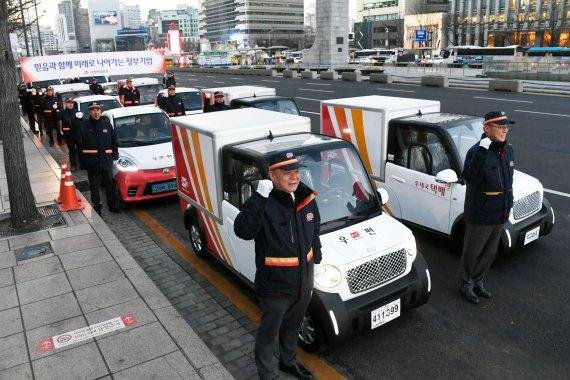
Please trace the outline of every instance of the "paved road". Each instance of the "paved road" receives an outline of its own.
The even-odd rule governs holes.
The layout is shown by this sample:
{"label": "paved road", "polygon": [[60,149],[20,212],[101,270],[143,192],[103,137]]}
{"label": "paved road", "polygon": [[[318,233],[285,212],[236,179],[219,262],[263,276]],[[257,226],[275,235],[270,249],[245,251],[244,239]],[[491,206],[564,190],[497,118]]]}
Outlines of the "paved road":
{"label": "paved road", "polygon": [[[499,257],[489,274],[488,285],[495,295],[492,301],[474,307],[460,299],[454,290],[459,257],[447,249],[447,241],[415,230],[419,248],[428,262],[432,272],[433,292],[429,303],[419,309],[407,312],[399,319],[367,334],[358,335],[339,347],[333,347],[324,357],[333,366],[352,378],[409,377],[528,378],[539,377],[566,378],[570,348],[570,298],[568,294],[570,259],[566,250],[570,242],[570,200],[567,196],[547,194],[556,214],[556,226],[552,233],[512,255]],[[570,179],[566,167],[570,161],[568,97],[499,93],[468,90],[427,88],[414,86],[296,80],[276,78],[234,77],[227,75],[188,74],[178,73],[178,85],[204,87],[255,84],[276,87],[280,95],[295,96],[300,107],[312,121],[313,129],[318,129],[318,100],[322,99],[372,94],[425,98],[441,100],[444,111],[483,115],[489,109],[503,109],[518,122],[509,135],[515,149],[518,169],[540,178],[546,188],[570,194]],[[130,218],[137,218],[137,210],[143,210],[160,222],[164,228],[181,238],[188,236],[182,227],[177,202],[144,203],[128,213]],[[216,273],[232,281],[236,278],[216,265]],[[242,289],[250,298],[250,291]]]}

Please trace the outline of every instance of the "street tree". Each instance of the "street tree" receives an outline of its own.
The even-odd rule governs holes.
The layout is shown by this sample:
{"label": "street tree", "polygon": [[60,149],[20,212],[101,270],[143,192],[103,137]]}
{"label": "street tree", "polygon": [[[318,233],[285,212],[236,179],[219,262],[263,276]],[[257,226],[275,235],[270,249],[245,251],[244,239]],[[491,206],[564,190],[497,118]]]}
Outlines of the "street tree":
{"label": "street tree", "polygon": [[0,109],[4,115],[0,119],[0,134],[2,138],[5,168],[10,199],[11,215],[11,224],[13,228],[20,228],[34,223],[42,219],[36,207],[27,169],[22,138],[17,92],[17,73],[9,39],[9,22],[10,12],[15,2],[8,0],[1,0],[0,5],[0,80],[2,84],[0,88]]}

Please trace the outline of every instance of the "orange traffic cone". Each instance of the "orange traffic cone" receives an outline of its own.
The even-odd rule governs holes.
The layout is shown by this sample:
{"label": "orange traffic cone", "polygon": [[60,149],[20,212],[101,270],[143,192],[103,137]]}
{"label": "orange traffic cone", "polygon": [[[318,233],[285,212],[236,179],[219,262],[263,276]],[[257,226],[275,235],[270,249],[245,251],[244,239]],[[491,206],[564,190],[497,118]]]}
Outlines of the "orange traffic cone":
{"label": "orange traffic cone", "polygon": [[58,199],[58,206],[61,211],[70,211],[82,209],[84,207],[79,200],[73,180],[72,176],[70,171],[66,170],[65,175],[61,180],[63,190],[60,191],[60,195]]}
{"label": "orange traffic cone", "polygon": [[62,161],[61,166],[60,186],[59,194],[60,194],[56,200],[57,203],[61,203],[61,194],[63,194],[65,185],[64,186],[64,181],[66,173],[68,170],[68,165],[66,161]]}

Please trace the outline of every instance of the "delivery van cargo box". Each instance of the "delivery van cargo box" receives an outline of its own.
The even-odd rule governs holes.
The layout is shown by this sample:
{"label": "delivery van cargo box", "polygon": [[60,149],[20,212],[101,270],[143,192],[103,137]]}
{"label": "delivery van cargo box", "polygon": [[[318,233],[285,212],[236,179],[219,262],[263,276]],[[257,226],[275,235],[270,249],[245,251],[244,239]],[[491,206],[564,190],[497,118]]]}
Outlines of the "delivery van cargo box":
{"label": "delivery van cargo box", "polygon": [[[431,283],[426,263],[416,248],[414,236],[409,229],[381,209],[389,198],[383,189],[377,191],[353,144],[344,140],[312,133],[309,118],[253,108],[243,108],[228,111],[178,117],[171,120],[180,204],[193,249],[199,255],[211,253],[249,285],[253,284],[256,270],[254,242],[240,239],[234,234],[234,222],[243,204],[256,190],[258,181],[268,177],[268,159],[276,153],[288,154],[300,160],[300,180],[312,189],[319,208],[322,261],[315,266],[315,289],[299,337],[300,345],[309,350],[317,350],[328,344],[333,344],[358,332],[376,328],[400,316],[408,308],[422,306],[429,298]],[[313,221],[315,215],[301,215]]]}

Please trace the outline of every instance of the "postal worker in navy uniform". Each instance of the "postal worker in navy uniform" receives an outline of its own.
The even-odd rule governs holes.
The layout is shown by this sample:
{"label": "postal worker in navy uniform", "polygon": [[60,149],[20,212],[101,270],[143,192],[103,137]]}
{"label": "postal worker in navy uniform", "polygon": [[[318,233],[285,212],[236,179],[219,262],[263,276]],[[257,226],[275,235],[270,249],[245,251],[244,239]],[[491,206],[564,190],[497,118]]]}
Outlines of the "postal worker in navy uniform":
{"label": "postal worker in navy uniform", "polygon": [[512,190],[514,167],[513,147],[505,140],[511,123],[503,111],[493,111],[486,114],[483,125],[484,133],[481,138],[467,153],[462,176],[467,185],[464,209],[464,216],[466,223],[466,228],[463,252],[460,263],[459,278],[459,290],[464,299],[475,304],[479,303],[478,296],[491,299],[491,294],[484,286],[483,281],[486,274],[494,260],[504,225],[507,221],[513,204],[513,194]]}
{"label": "postal worker in navy uniform", "polygon": [[260,180],[256,191],[244,204],[235,221],[234,230],[237,236],[243,239],[255,241],[256,272],[255,281],[256,292],[259,296],[262,316],[255,343],[255,357],[258,373],[261,379],[271,379],[275,378],[273,358],[273,342],[278,335],[280,355],[279,369],[302,379],[311,379],[312,375],[296,363],[297,340],[304,314],[312,294],[314,275],[314,263],[321,263],[321,244],[319,239],[320,217],[315,197],[316,193],[300,181],[300,166],[297,158],[290,152],[282,152],[274,155],[268,159],[269,179]]}
{"label": "postal worker in navy uniform", "polygon": [[89,105],[89,118],[82,123],[78,138],[78,144],[80,155],[80,163],[83,169],[87,169],[93,207],[96,212],[101,214],[102,208],[100,198],[99,190],[101,183],[105,186],[108,208],[112,213],[120,213],[118,206],[118,197],[112,173],[113,161],[118,159],[118,145],[116,135],[112,126],[106,117],[101,116],[102,111],[100,104],[94,102]]}

